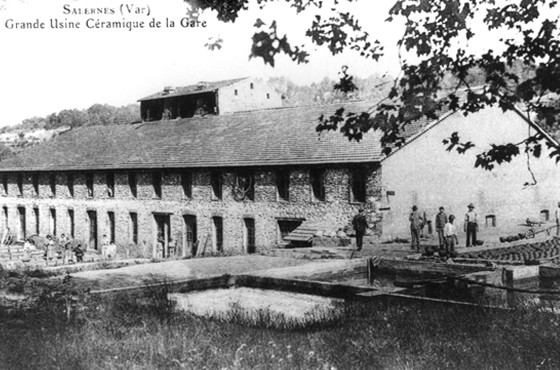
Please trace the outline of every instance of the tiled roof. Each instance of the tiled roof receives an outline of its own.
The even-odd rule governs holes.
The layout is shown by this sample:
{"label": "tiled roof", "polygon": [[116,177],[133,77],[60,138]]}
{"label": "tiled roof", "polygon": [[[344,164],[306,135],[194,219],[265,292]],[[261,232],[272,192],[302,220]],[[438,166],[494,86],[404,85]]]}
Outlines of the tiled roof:
{"label": "tiled roof", "polygon": [[165,98],[177,96],[181,96],[194,94],[198,94],[213,91],[223,87],[228,86],[243,80],[248,77],[234,79],[211,82],[204,82],[202,85],[196,84],[180,87],[175,87],[172,92],[168,92],[162,91],[140,99],[137,101],[144,101]]}
{"label": "tiled roof", "polygon": [[[232,114],[225,116],[209,116],[136,124],[85,127],[68,131],[49,141],[29,148],[12,157],[0,162],[0,171],[44,171],[161,168],[229,167],[379,162],[382,158],[378,133],[368,132],[360,142],[350,141],[338,132],[324,132],[319,135],[315,130],[320,114],[331,115],[341,104],[322,106],[271,109]],[[343,105],[346,110],[358,113],[367,109],[371,104],[362,102]]]}

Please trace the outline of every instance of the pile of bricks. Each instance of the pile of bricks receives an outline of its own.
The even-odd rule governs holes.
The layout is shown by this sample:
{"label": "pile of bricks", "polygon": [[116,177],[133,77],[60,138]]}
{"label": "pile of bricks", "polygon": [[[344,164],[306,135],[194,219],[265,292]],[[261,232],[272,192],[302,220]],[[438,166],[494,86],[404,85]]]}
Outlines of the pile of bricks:
{"label": "pile of bricks", "polygon": [[41,265],[46,265],[46,261],[44,259],[44,251],[39,249],[28,252],[25,252],[22,244],[16,244],[6,245],[0,245],[0,265],[7,267],[12,267],[32,265],[36,266]]}
{"label": "pile of bricks", "polygon": [[560,239],[554,238],[548,240],[512,246],[504,248],[474,252],[461,253],[458,257],[467,258],[491,260],[503,261],[522,262],[530,260],[547,260],[555,262],[560,258]]}

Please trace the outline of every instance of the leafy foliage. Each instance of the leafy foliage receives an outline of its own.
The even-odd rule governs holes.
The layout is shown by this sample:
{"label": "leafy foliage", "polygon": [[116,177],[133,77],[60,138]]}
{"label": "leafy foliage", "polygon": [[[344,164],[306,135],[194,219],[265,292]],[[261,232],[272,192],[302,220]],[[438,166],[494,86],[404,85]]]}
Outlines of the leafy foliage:
{"label": "leafy foliage", "polygon": [[[560,105],[556,102],[560,92],[560,42],[559,21],[560,5],[554,0],[396,0],[389,11],[387,22],[403,22],[404,32],[398,43],[401,71],[387,95],[368,111],[361,114],[340,111],[330,117],[321,117],[317,130],[338,130],[352,140],[360,140],[369,130],[382,130],[382,143],[388,148],[402,145],[405,126],[421,118],[435,119],[445,111],[460,111],[467,115],[490,106],[500,107],[504,111],[520,109],[531,119],[554,131],[560,111]],[[380,42],[363,30],[356,16],[342,10],[340,4],[354,2],[354,0],[285,0],[297,13],[311,9],[318,12],[305,34],[313,44],[326,47],[334,56],[345,50],[355,50],[360,56],[375,61],[382,55],[384,50]],[[508,162],[522,153],[539,157],[543,147],[534,144],[535,137],[529,137],[523,143],[496,144],[486,148],[478,147],[472,142],[461,143],[458,132],[454,137],[444,140],[447,149],[464,153],[476,147],[481,151],[476,156],[475,166],[490,169],[496,164]],[[260,58],[267,64],[274,65],[274,58],[279,54],[286,54],[299,64],[310,60],[303,45],[293,49],[286,35],[276,35],[276,21],[265,31],[263,21],[256,21],[257,31],[252,39],[251,57]],[[211,0],[186,1],[194,9],[216,11],[218,20],[233,22],[239,13],[253,6],[246,0],[218,2]],[[496,38],[494,47],[482,51],[476,47],[477,38]],[[344,91],[352,80],[344,73],[336,87]],[[257,6],[262,8],[275,0],[257,0]],[[519,149],[524,145],[531,148],[524,151]],[[330,8],[330,16],[323,15]],[[552,155],[559,156],[557,149]]]}

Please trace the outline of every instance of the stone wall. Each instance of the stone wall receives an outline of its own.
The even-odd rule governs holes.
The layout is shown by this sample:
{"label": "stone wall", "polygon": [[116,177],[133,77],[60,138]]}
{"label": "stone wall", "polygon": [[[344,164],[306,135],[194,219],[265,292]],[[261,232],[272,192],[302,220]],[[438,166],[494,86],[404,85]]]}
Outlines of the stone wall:
{"label": "stone wall", "polygon": [[[43,236],[52,232],[51,210],[55,211],[56,235],[71,234],[71,222],[69,210],[73,210],[75,237],[87,245],[90,238],[90,223],[88,212],[96,214],[98,244],[104,234],[109,235],[110,224],[107,212],[113,212],[115,217],[115,240],[121,255],[150,257],[154,255],[153,247],[156,241],[156,223],[154,215],[168,216],[171,238],[177,240],[179,256],[187,256],[192,252],[183,247],[185,240],[185,228],[184,215],[196,216],[197,234],[200,246],[210,253],[215,248],[214,243],[212,217],[223,217],[223,250],[232,254],[246,253],[245,241],[246,237],[244,219],[251,218],[255,220],[255,241],[257,251],[273,247],[280,241],[278,219],[293,219],[333,224],[345,227],[359,208],[365,206],[370,212],[372,222],[378,220],[375,205],[381,193],[380,174],[379,166],[363,166],[361,173],[366,180],[367,203],[352,203],[350,193],[350,169],[346,166],[325,167],[325,201],[319,201],[313,197],[308,167],[290,168],[289,201],[279,200],[276,187],[276,168],[261,168],[253,171],[255,192],[253,200],[236,200],[234,193],[236,170],[226,170],[222,172],[223,195],[221,200],[214,199],[208,170],[192,171],[192,198],[185,197],[181,179],[181,170],[171,170],[159,171],[162,177],[162,198],[156,198],[153,183],[153,171],[136,171],[137,197],[132,196],[126,171],[114,171],[114,193],[108,192],[106,172],[93,172],[94,188],[93,197],[88,196],[85,173],[73,173],[73,198],[68,187],[68,173],[56,173],[56,196],[51,195],[49,173],[39,174],[39,194],[35,192],[32,181],[32,174],[24,174],[23,179],[23,194],[19,194],[16,174],[7,173],[8,194],[0,197],[0,204],[8,209],[8,220],[1,211],[0,225],[7,225],[13,231],[20,231],[20,218],[18,208],[25,208],[25,232],[27,236],[35,234],[37,229]],[[131,212],[137,215],[138,244],[132,243],[132,231]],[[39,212],[39,224],[37,228],[34,208]]]}

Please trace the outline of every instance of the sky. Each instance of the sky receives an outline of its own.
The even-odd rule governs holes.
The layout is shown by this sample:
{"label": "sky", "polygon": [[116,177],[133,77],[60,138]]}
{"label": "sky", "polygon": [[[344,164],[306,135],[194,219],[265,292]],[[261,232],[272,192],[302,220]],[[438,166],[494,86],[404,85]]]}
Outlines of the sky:
{"label": "sky", "polygon": [[[0,96],[3,111],[0,117],[0,126],[13,125],[33,116],[44,116],[65,109],[85,109],[96,103],[118,106],[134,103],[141,98],[161,90],[165,86],[183,86],[202,81],[212,81],[248,76],[264,78],[284,76],[299,84],[318,82],[325,77],[335,78],[343,65],[350,65],[350,73],[364,78],[373,74],[397,73],[396,44],[399,26],[385,23],[391,2],[383,1],[359,0],[349,9],[361,17],[364,28],[387,45],[387,56],[377,63],[366,60],[353,51],[334,57],[324,48],[313,45],[303,36],[315,13],[309,12],[298,15],[283,2],[269,5],[264,9],[246,12],[233,24],[220,22],[211,14],[205,14],[199,19],[207,21],[207,27],[183,27],[178,24],[186,15],[186,4],[181,0],[144,0],[138,3],[112,0],[5,0],[0,11],[0,43],[3,56],[0,60]],[[306,44],[311,55],[309,64],[298,65],[284,56],[278,57],[276,67],[265,65],[261,59],[249,59],[253,24],[258,17],[268,24],[276,19],[280,35],[287,33],[293,45]],[[104,21],[144,21],[145,29],[89,29],[85,27],[86,19]],[[222,50],[209,51],[204,45],[210,37],[221,37],[224,41]],[[52,28],[50,22],[53,18],[61,22],[80,22],[80,29]],[[17,24],[36,21],[45,23],[45,29],[20,29]],[[91,8],[107,8],[110,14],[72,14]],[[126,14],[127,5],[142,9],[144,14]],[[152,20],[161,22],[162,28],[148,27]],[[175,22],[175,27],[165,27],[166,18]],[[119,13],[122,5],[125,15]]]}

